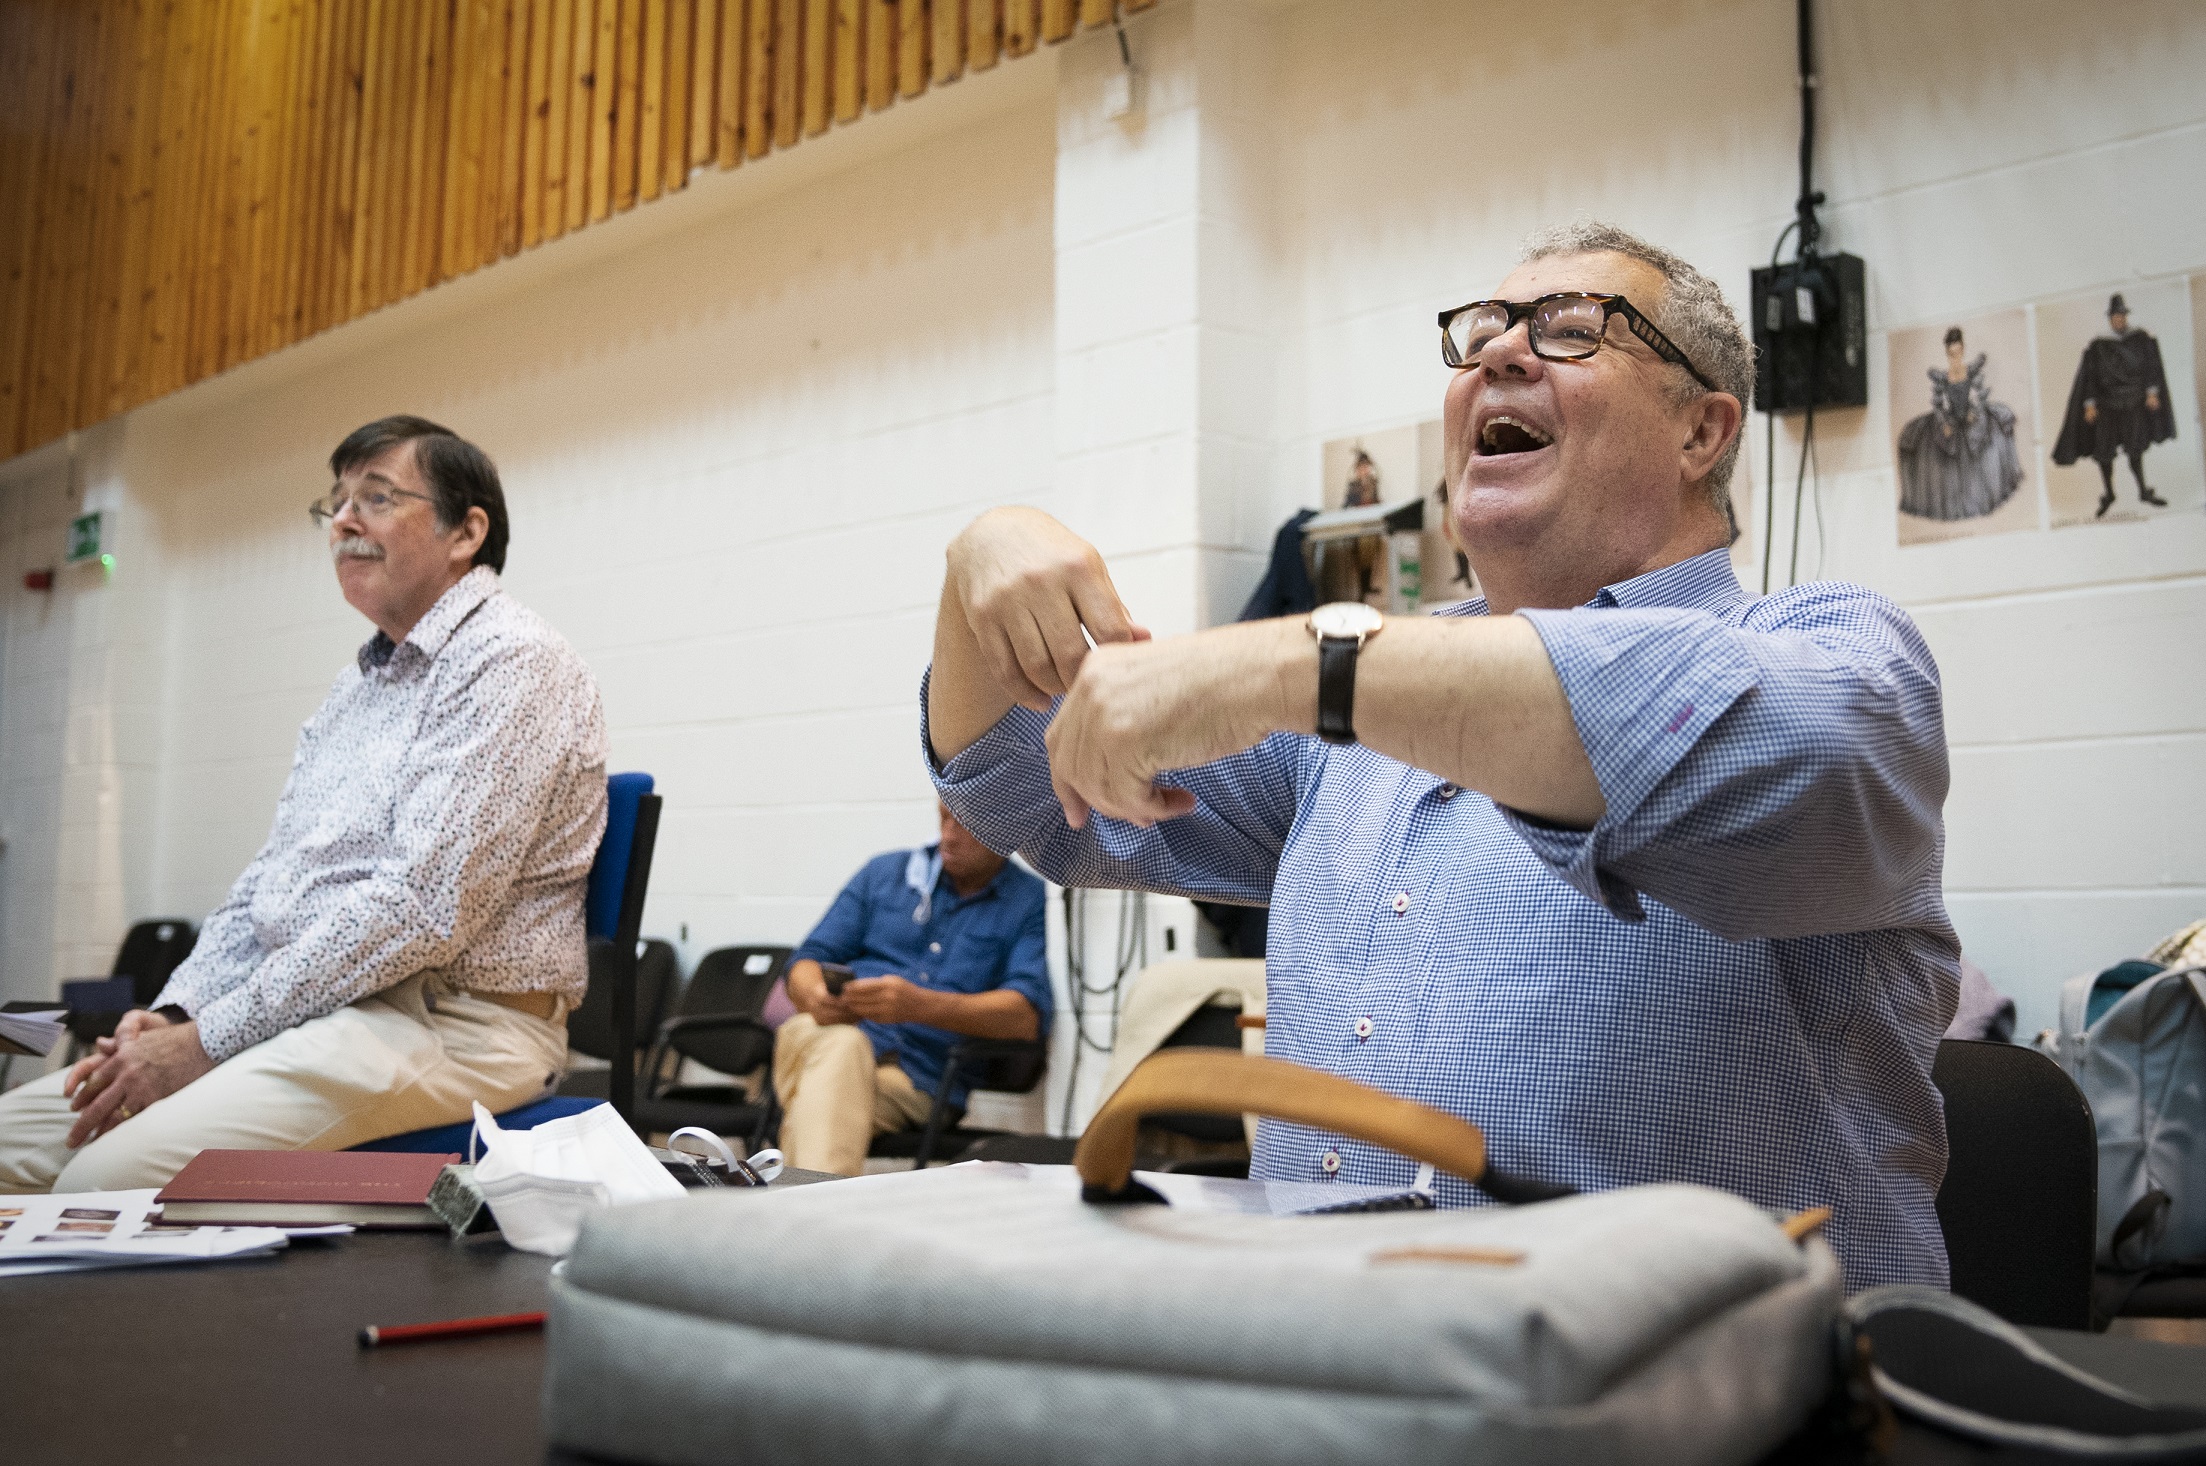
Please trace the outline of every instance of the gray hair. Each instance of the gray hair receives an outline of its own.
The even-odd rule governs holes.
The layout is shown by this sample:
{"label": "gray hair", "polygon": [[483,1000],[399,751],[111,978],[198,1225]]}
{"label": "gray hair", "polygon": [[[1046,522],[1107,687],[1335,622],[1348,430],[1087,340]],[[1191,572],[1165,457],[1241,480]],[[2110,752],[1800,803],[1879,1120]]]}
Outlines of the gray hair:
{"label": "gray hair", "polygon": [[[1663,298],[1646,312],[1706,377],[1745,406],[1750,402],[1754,369],[1752,342],[1715,282],[1680,257],[1614,225],[1597,221],[1582,221],[1537,232],[1525,242],[1519,263],[1529,263],[1547,257],[1611,252],[1645,264],[1663,276]],[[1725,516],[1735,538],[1738,530],[1731,504],[1730,485],[1744,431],[1732,441],[1704,484],[1709,501]],[[1674,398],[1679,404],[1701,394],[1701,387],[1680,369]]]}

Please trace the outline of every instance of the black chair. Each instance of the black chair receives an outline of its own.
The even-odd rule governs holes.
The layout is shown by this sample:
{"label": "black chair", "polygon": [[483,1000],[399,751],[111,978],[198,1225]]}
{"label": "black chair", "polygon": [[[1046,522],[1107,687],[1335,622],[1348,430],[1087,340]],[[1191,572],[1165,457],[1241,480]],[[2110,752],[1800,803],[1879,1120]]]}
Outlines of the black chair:
{"label": "black chair", "polygon": [[[696,1125],[718,1135],[743,1137],[751,1151],[760,1148],[779,1125],[780,1111],[772,1080],[773,1030],[763,1022],[763,1009],[793,950],[784,946],[737,946],[716,949],[702,957],[680,997],[676,1015],[661,1023],[643,1068],[645,1091],[637,1106],[636,1118],[645,1131],[666,1132]],[[731,1077],[759,1073],[758,1098],[734,1084],[683,1085],[676,1081],[683,1060],[691,1060]]]}
{"label": "black chair", "polygon": [[[1033,1164],[1070,1164],[1077,1146],[1077,1138],[974,1132],[962,1132],[982,1135],[955,1156],[959,1160],[985,1160]],[[1186,1019],[1159,1044],[1159,1049],[1182,1046],[1215,1047],[1241,1051],[1238,1008],[1206,1004]],[[1242,1144],[1247,1136],[1240,1117],[1168,1112],[1145,1117],[1142,1124],[1210,1144]],[[1249,1160],[1245,1153],[1237,1156],[1136,1158],[1141,1169],[1246,1179]]]}
{"label": "black chair", "polygon": [[[1161,1169],[1173,1172],[1247,1178],[1249,1158],[1245,1152],[1246,1132],[1241,1116],[1172,1112],[1165,1112],[1146,1116],[1142,1125],[1212,1145],[1233,1145],[1245,1148],[1238,1156],[1209,1156],[1180,1158],[1163,1162]],[[1198,1009],[1158,1046],[1160,1050],[1175,1047],[1216,1047],[1241,1052],[1242,1041],[1238,1023],[1240,1008],[1212,1004]]]}
{"label": "black chair", "polygon": [[1023,1094],[1031,1092],[1040,1082],[1047,1068],[1047,1046],[1038,1040],[1006,1040],[963,1037],[952,1044],[933,1097],[928,1120],[922,1129],[891,1132],[874,1137],[868,1156],[892,1159],[912,1158],[914,1170],[922,1169],[938,1154],[957,1154],[984,1140],[1004,1137],[1011,1132],[962,1127],[964,1109],[948,1102],[954,1081],[961,1076],[967,1089]]}
{"label": "black chair", "polygon": [[2096,1226],[2097,1142],[2092,1115],[2083,1094],[2058,1064],[2028,1048],[2000,1043],[1948,1040],[1940,1043],[1932,1075],[1944,1098],[1949,1154],[1947,1173],[1935,1203],[1949,1256],[1952,1291],[2018,1325],[2079,1329],[2091,1328]]}
{"label": "black chair", "polygon": [[608,822],[589,877],[585,901],[586,936],[607,939],[612,948],[607,965],[610,1017],[608,1098],[623,1119],[635,1125],[635,1051],[638,1045],[637,996],[640,925],[647,892],[662,802],[648,773],[622,773],[608,776]]}
{"label": "black chair", "polygon": [[[592,938],[589,942],[589,986],[582,1004],[567,1017],[570,1051],[609,1063],[612,1055],[613,991],[617,981],[615,966],[620,958],[610,939]],[[635,959],[635,1034],[639,1037],[656,1035],[680,981],[677,954],[672,944],[661,939],[644,939],[638,943]],[[560,1095],[600,1099],[610,1098],[610,1068],[583,1068],[567,1075],[555,1091]],[[632,1063],[642,1055],[632,1054]]]}
{"label": "black chair", "polygon": [[196,943],[197,931],[190,922],[181,918],[159,918],[139,922],[130,928],[119,946],[109,980],[130,979],[129,1004],[99,1011],[72,1012],[66,1023],[70,1036],[70,1058],[90,1048],[98,1038],[112,1036],[122,1015],[130,1007],[149,1007],[165,986],[175,968],[189,956]]}

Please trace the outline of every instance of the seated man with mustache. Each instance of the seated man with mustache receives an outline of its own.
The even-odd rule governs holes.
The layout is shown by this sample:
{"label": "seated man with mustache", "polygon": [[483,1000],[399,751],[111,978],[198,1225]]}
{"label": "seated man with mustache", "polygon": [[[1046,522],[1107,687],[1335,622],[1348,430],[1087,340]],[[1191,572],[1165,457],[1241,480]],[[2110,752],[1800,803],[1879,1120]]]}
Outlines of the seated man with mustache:
{"label": "seated man with mustache", "polygon": [[404,1131],[465,1119],[476,1099],[498,1112],[547,1092],[565,1065],[565,1018],[586,987],[583,890],[606,819],[606,738],[597,687],[583,662],[559,634],[500,590],[509,527],[497,471],[481,450],[421,418],[390,417],[359,428],[330,457],[336,484],[309,512],[327,527],[341,592],[377,629],[303,728],[271,833],[150,1010],[134,1011],[78,1065],[0,1096],[0,1193],[160,1187],[202,1148],[336,1150]]}
{"label": "seated man with mustache", "polygon": [[[1610,226],[1584,225],[1539,238],[1496,292],[1442,315],[1449,527],[1487,595],[1436,616],[1385,618],[1357,603],[1153,642],[1135,625],[1094,549],[1036,510],[993,510],[952,542],[924,706],[924,736],[945,803],[993,849],[1019,851],[1053,880],[1270,905],[1267,1052],[1443,1108],[1483,1127],[1497,1168],[1578,1190],[1681,1180],[1727,1189],[1771,1209],[1834,1208],[1829,1235],[1850,1286],[1947,1281],[1935,1203],[1947,1152],[1931,1058],[1956,1005],[1958,946],[1939,883],[1947,765],[1937,668],[1907,615],[1869,590],[1826,582],[1750,597],[1729,565],[1729,487],[1752,351],[1716,284],[1678,257]],[[1403,1157],[1314,1128],[1264,1121],[1251,1168],[1261,1178],[1409,1185],[1419,1179]],[[1432,1192],[1443,1205],[1480,1200],[1469,1184],[1441,1176]]]}

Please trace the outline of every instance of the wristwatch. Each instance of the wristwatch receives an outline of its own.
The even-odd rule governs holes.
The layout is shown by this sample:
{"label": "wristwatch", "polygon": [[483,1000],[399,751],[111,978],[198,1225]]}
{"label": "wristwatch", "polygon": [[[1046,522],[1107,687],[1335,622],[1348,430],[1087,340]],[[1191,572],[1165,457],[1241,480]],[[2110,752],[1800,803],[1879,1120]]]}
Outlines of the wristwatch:
{"label": "wristwatch", "polygon": [[1317,736],[1332,744],[1349,744],[1356,741],[1353,725],[1354,680],[1358,655],[1363,644],[1382,630],[1386,620],[1378,610],[1363,602],[1329,602],[1311,612],[1306,625],[1318,644],[1319,670]]}

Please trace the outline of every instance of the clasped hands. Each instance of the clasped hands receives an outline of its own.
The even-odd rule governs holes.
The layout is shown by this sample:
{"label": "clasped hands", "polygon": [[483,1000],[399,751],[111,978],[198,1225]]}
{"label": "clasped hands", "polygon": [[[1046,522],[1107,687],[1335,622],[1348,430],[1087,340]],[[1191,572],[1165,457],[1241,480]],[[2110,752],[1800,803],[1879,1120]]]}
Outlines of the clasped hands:
{"label": "clasped hands", "polygon": [[1058,696],[1064,699],[1046,735],[1053,787],[1071,828],[1083,828],[1092,812],[1144,826],[1193,811],[1194,795],[1155,783],[1163,771],[1198,766],[1246,749],[1275,731],[1315,721],[1315,650],[1304,628],[1291,621],[1252,622],[1159,642],[1131,619],[1096,550],[1046,514],[1028,508],[1004,508],[976,519],[949,547],[947,601],[961,611],[984,665],[1010,701],[1045,713]]}
{"label": "clasped hands", "polygon": [[96,1138],[216,1067],[201,1045],[195,1021],[176,1022],[149,1010],[134,1010],[123,1015],[113,1037],[96,1040],[95,1053],[75,1063],[64,1080],[63,1092],[79,1115],[65,1141],[73,1150]]}

